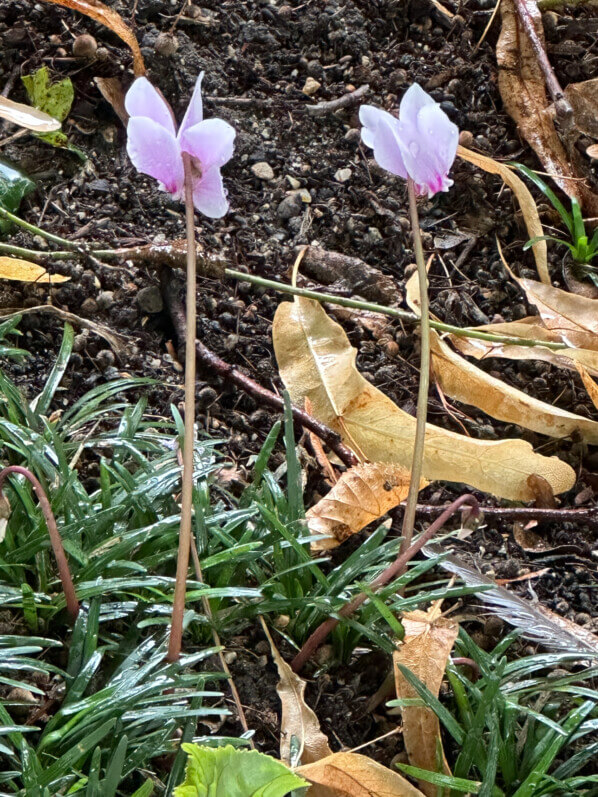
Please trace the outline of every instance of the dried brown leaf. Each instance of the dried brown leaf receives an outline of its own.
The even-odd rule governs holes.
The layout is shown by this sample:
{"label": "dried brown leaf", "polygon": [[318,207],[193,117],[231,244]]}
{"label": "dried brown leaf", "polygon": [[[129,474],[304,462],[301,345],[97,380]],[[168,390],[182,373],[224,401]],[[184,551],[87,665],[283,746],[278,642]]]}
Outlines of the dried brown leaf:
{"label": "dried brown leaf", "polygon": [[598,138],[598,78],[581,82],[569,84],[564,91],[565,95],[569,101],[573,109],[575,125],[583,134],[594,138]]}
{"label": "dried brown leaf", "polygon": [[[406,499],[409,490],[410,472],[401,466],[376,463],[366,463],[352,468],[344,473],[328,494],[307,512],[308,527],[311,533],[325,535],[329,538],[312,542],[311,550],[315,552],[334,548],[346,539],[381,517],[394,507]],[[422,480],[420,490],[427,484]]]}
{"label": "dried brown leaf", "polygon": [[144,75],[146,71],[140,48],[135,35],[116,11],[98,0],[46,0],[46,1],[78,11],[99,23],[107,27],[129,46],[132,52],[134,72],[136,77]]}
{"label": "dried brown leaf", "polygon": [[[440,616],[440,609],[435,605],[426,612],[419,610],[404,614],[401,621],[405,630],[405,637],[398,650],[393,654],[396,692],[399,699],[411,699],[419,696],[399,669],[398,664],[405,665],[437,698],[441,686],[448,658],[458,634],[458,624],[454,621]],[[437,746],[440,740],[439,720],[433,710],[424,706],[406,706],[401,709],[403,725],[403,739],[410,764],[432,772],[437,771]],[[420,788],[429,797],[436,797],[436,786],[420,780]],[[444,774],[451,774],[448,765],[444,758]]]}
{"label": "dried brown leaf", "polygon": [[125,107],[125,93],[122,83],[118,77],[95,77],[94,82],[105,100],[109,103],[126,128],[129,116]]}
{"label": "dried brown leaf", "polygon": [[50,115],[31,106],[13,101],[4,97],[0,97],[0,117],[12,123],[33,131],[39,133],[43,133],[52,132],[60,129],[61,123]]}
{"label": "dried brown leaf", "polygon": [[49,274],[46,269],[39,265],[28,261],[11,257],[0,256],[0,279],[31,283],[62,283],[68,281],[70,277],[58,274]]}
{"label": "dried brown leaf", "polygon": [[[344,442],[371,462],[392,463],[410,467],[412,461],[415,419],[403,411],[359,373],[355,365],[356,352],[341,327],[329,318],[319,303],[295,296],[295,302],[284,302],[278,307],[273,324],[273,341],[281,376],[296,404],[303,405],[306,395],[310,399],[315,417],[341,434]],[[429,424],[426,430],[423,475],[425,479],[464,482],[484,491],[512,500],[530,501],[534,497],[526,481],[530,473],[537,473],[548,480],[555,494],[570,489],[575,481],[574,470],[557,458],[537,455],[526,441],[514,439],[487,441],[472,439]]]}
{"label": "dried brown leaf", "polygon": [[[457,152],[461,158],[477,166],[487,172],[500,176],[516,197],[522,213],[530,239],[544,235],[543,228],[539,216],[536,204],[531,193],[525,184],[512,169],[493,159],[459,146]],[[542,282],[550,284],[550,279],[547,262],[547,248],[546,241],[539,241],[533,247],[533,251],[539,276]]]}
{"label": "dried brown leaf", "polygon": [[592,378],[586,369],[580,363],[576,363],[577,369],[590,398],[597,409],[598,409],[598,385]]}
{"label": "dried brown leaf", "polygon": [[370,758],[356,753],[335,753],[315,763],[302,766],[293,771],[313,784],[307,793],[307,797],[424,797],[422,792],[397,773],[387,768]]}
{"label": "dried brown leaf", "polygon": [[292,765],[291,743],[294,737],[300,748],[297,759],[307,765],[332,755],[327,738],[322,732],[317,716],[305,702],[304,696],[306,684],[281,657],[263,620],[262,626],[270,645],[272,656],[276,664],[280,679],[276,687],[282,706],[280,753],[281,760],[288,765]]}

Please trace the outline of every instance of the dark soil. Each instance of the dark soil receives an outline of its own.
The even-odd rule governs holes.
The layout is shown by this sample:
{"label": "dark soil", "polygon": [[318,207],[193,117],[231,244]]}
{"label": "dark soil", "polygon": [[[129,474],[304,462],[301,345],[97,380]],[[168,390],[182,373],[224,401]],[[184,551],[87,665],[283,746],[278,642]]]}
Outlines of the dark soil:
{"label": "dark soil", "polygon": [[[318,242],[323,248],[359,257],[394,279],[401,291],[412,257],[404,184],[378,169],[360,143],[356,109],[314,118],[304,111],[313,101],[301,92],[308,76],[322,83],[315,100],[333,99],[367,82],[371,87],[367,101],[392,110],[413,80],[425,87],[460,128],[471,133],[473,148],[499,159],[518,159],[538,167],[504,111],[496,85],[495,46],[498,22],[476,50],[495,0],[461,0],[458,15],[450,21],[427,0],[312,0],[283,3],[202,0],[176,22],[176,53],[160,55],[159,33],[171,30],[183,1],[112,2],[127,20],[136,5],[135,27],[151,77],[181,117],[199,71],[204,70],[205,115],[219,115],[237,128],[236,155],[224,171],[232,209],[222,221],[199,220],[199,237],[209,252],[224,252],[231,265],[266,277],[286,276],[298,244]],[[99,243],[104,249],[184,236],[184,210],[149,179],[135,172],[126,155],[124,129],[92,78],[119,76],[127,86],[132,79],[129,53],[111,33],[78,14],[42,3],[0,0],[0,89],[9,83],[11,99],[25,100],[18,75],[46,64],[58,75],[72,77],[77,97],[65,128],[70,140],[90,156],[84,164],[72,153],[54,149],[28,135],[3,144],[1,155],[23,168],[37,183],[37,191],[22,205],[24,218],[64,237]],[[55,410],[102,381],[126,374],[154,377],[160,383],[149,391],[150,411],[165,416],[182,400],[182,374],[170,347],[173,329],[159,302],[157,273],[142,267],[93,268],[73,260],[53,263],[53,269],[72,278],[60,288],[3,283],[0,287],[0,306],[24,307],[51,302],[81,316],[103,323],[127,337],[126,354],[117,360],[101,337],[81,332]],[[426,250],[439,249],[431,279],[432,310],[446,321],[463,325],[521,318],[534,312],[505,274],[496,251],[495,235],[504,242],[511,267],[523,276],[536,277],[532,256],[521,251],[527,236],[511,194],[495,179],[457,160],[452,190],[420,205]],[[491,520],[466,541],[464,548],[483,569],[505,579],[548,568],[531,582],[542,603],[566,617],[596,630],[595,530],[558,521],[536,527],[548,551],[525,552],[513,538],[513,523]],[[270,389],[281,389],[271,345],[271,320],[280,298],[242,283],[203,280],[198,291],[198,336],[218,354]],[[275,415],[208,373],[200,372],[197,390],[200,428],[225,440],[227,455],[240,467],[259,449]],[[435,424],[485,439],[522,436],[545,454],[558,454],[581,474],[574,490],[561,497],[562,506],[593,506],[598,486],[598,455],[576,441],[555,441],[493,420],[474,408],[455,406],[451,417],[432,390],[429,419]],[[358,323],[346,322],[362,373],[407,411],[415,412],[419,343],[411,330],[392,323],[380,341]],[[360,673],[360,658],[348,673],[336,672],[311,695],[338,744],[352,746],[386,731],[360,709],[384,678],[385,668],[373,661]],[[581,10],[546,18],[551,60],[563,85],[593,77],[597,21]],[[543,363],[493,360],[483,366],[535,397],[586,416],[596,413],[576,375]],[[24,345],[33,355],[20,366],[6,366],[10,374],[32,396],[39,390],[56,357],[62,325],[45,314],[23,318]],[[264,679],[263,652],[244,656],[235,676],[245,704],[258,708],[264,748],[277,747],[275,670]],[[71,57],[74,35],[91,32],[104,52],[91,64]],[[460,494],[459,486],[432,486],[422,494],[422,502],[440,504]],[[311,202],[281,205],[294,186],[308,191]],[[261,161],[272,166],[274,180],[258,180],[250,168]],[[310,491],[323,490],[319,472],[310,472]],[[11,241],[31,247],[31,238],[17,231]],[[561,258],[555,253],[553,278],[561,279]],[[528,582],[511,586],[528,595]],[[351,170],[347,181],[338,180],[341,169]]]}

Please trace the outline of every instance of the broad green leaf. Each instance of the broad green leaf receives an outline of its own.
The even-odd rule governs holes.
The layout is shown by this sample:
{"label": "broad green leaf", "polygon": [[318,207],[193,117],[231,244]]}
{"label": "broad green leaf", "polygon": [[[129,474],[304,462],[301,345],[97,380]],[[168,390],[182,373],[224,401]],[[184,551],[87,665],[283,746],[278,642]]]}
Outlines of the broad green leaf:
{"label": "broad green leaf", "polygon": [[71,108],[74,98],[74,90],[70,78],[65,78],[52,84],[48,68],[44,66],[35,72],[21,77],[29,98],[34,106],[62,122],[67,116]]}
{"label": "broad green leaf", "polygon": [[309,786],[306,781],[294,774],[278,761],[266,755],[253,751],[238,750],[230,746],[219,748],[211,748],[190,744],[182,744],[183,748],[188,755],[185,781],[174,790],[175,797],[283,797],[292,791]]}
{"label": "broad green leaf", "polygon": [[[6,210],[15,213],[18,209],[23,198],[35,188],[35,184],[20,171],[4,162],[0,161],[0,206]],[[7,232],[11,226],[11,222],[4,219],[0,218],[0,233]]]}

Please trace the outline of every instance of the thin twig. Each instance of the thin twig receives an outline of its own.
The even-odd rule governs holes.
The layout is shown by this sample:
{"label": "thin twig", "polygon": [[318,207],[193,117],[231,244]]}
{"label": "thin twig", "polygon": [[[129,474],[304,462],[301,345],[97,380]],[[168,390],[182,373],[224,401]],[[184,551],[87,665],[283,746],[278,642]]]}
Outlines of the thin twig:
{"label": "thin twig", "polygon": [[[479,505],[475,497],[469,494],[465,494],[454,501],[444,511],[416,541],[405,552],[400,552],[394,562],[369,584],[369,593],[374,592],[384,586],[403,571],[407,564],[442,527],[447,520],[463,505],[469,504],[475,516],[479,511]],[[299,672],[310,657],[339,623],[341,619],[349,616],[367,600],[367,594],[362,592],[340,609],[338,613],[339,617],[330,617],[319,626],[309,637],[291,663],[291,667],[295,672]]]}
{"label": "thin twig", "polygon": [[2,487],[7,477],[11,474],[18,474],[24,476],[31,484],[37,496],[41,510],[45,519],[60,577],[66,602],[67,610],[73,621],[77,618],[79,611],[79,604],[71,575],[69,566],[53,512],[48,498],[39,480],[26,467],[14,465],[6,467],[0,471],[0,497],[2,497]]}
{"label": "thin twig", "polygon": [[307,113],[313,116],[322,116],[329,113],[333,113],[341,109],[347,108],[357,104],[369,92],[369,84],[364,84],[353,91],[345,94],[338,98],[328,101],[324,101],[317,104],[305,107]]}
{"label": "thin twig", "polygon": [[413,448],[410,482],[403,522],[401,552],[409,548],[412,539],[415,519],[417,499],[420,487],[423,465],[429,384],[430,360],[430,347],[429,304],[427,282],[427,271],[424,256],[416,202],[415,185],[410,176],[407,181],[408,189],[409,208],[418,278],[420,297],[421,318],[420,329],[420,371],[416,415],[416,425]]}
{"label": "thin twig", "polygon": [[185,405],[181,519],[180,526],[176,577],[168,652],[167,657],[169,661],[177,661],[181,651],[187,580],[191,539],[194,459],[195,403],[195,381],[196,360],[193,348],[196,330],[196,254],[192,172],[191,159],[188,153],[183,153],[187,242],[187,279],[186,302],[187,327],[185,369]]}
{"label": "thin twig", "polygon": [[[514,521],[522,521],[537,520],[538,522],[553,521],[560,523],[571,522],[569,523],[587,524],[593,527],[598,527],[598,507],[575,509],[568,508],[554,509],[547,509],[531,507],[488,507],[484,506],[479,509],[484,518],[493,518],[497,520]],[[438,516],[446,507],[422,504],[417,504],[417,516],[432,518]]]}
{"label": "thin twig", "polygon": [[[230,364],[224,361],[197,339],[195,345],[195,352],[200,363],[256,398],[260,402],[284,412],[284,402],[282,397],[268,390]],[[340,435],[298,407],[293,406],[293,417],[299,424],[313,432],[336,453],[347,467],[358,464],[358,458],[341,441]],[[168,270],[163,269],[161,273],[162,292],[179,341],[185,340],[188,326],[180,299],[177,284]]]}

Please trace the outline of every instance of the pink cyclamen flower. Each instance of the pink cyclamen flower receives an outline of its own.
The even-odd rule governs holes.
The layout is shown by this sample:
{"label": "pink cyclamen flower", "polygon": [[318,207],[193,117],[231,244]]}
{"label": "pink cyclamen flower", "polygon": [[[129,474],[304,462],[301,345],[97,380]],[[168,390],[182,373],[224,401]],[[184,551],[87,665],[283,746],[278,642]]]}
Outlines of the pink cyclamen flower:
{"label": "pink cyclamen flower", "polygon": [[374,158],[382,168],[405,179],[410,178],[414,181],[417,193],[432,196],[439,191],[447,191],[454,182],[448,178],[448,173],[455,159],[459,134],[457,126],[451,121],[437,103],[417,84],[412,84],[401,100],[398,119],[387,112],[370,105],[361,106],[359,116],[362,126],[361,136],[365,145],[374,149]]}
{"label": "pink cyclamen flower", "polygon": [[232,157],[235,129],[226,122],[217,118],[203,120],[203,114],[201,90],[203,71],[197,79],[193,94],[178,132],[171,108],[155,87],[144,77],[137,77],[125,96],[125,108],[130,117],[127,129],[127,152],[137,170],[158,180],[162,189],[172,194],[175,199],[184,199],[184,170],[182,154],[187,153],[192,157],[193,183],[193,199],[196,209],[208,217],[219,218],[225,215],[229,206],[219,169]]}

